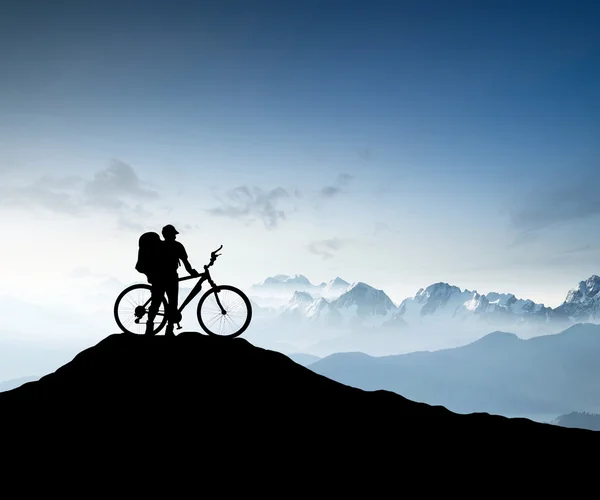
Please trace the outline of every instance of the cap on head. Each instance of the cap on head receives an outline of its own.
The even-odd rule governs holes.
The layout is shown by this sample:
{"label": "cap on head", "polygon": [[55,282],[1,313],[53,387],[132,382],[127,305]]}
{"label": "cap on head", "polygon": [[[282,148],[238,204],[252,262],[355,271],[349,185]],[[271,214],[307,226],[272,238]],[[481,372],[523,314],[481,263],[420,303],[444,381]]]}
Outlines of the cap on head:
{"label": "cap on head", "polygon": [[180,233],[175,229],[175,228],[173,225],[169,224],[165,226],[164,226],[162,230],[162,235],[169,234],[175,235]]}

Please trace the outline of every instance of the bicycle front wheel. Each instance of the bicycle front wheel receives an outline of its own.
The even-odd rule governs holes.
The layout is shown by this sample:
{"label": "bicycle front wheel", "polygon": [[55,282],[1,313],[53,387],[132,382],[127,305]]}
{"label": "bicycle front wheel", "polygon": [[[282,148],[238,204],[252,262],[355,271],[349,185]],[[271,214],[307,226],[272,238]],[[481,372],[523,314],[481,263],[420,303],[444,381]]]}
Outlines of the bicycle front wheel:
{"label": "bicycle front wheel", "polygon": [[241,335],[248,327],[250,323],[252,315],[252,310],[250,301],[246,295],[242,291],[235,287],[228,285],[220,285],[210,289],[203,295],[199,301],[197,309],[197,315],[200,326],[207,333],[212,336],[227,337],[232,338]]}
{"label": "bicycle front wheel", "polygon": [[[151,303],[151,286],[144,284],[136,284],[130,286],[121,292],[117,298],[114,307],[114,317],[117,324],[124,334],[144,334],[146,327],[148,311]],[[163,297],[155,319],[154,330],[154,334],[158,333],[165,325],[167,320],[165,312],[167,305],[165,298]]]}

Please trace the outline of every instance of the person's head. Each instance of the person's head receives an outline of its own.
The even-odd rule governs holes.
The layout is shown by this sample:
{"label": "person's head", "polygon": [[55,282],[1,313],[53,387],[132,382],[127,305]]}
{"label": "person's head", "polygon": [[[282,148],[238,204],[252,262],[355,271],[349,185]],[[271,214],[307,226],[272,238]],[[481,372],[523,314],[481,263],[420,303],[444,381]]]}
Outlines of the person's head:
{"label": "person's head", "polygon": [[177,231],[173,225],[167,224],[169,225],[164,226],[162,230],[162,234],[164,239],[167,240],[176,240],[176,235],[180,233]]}

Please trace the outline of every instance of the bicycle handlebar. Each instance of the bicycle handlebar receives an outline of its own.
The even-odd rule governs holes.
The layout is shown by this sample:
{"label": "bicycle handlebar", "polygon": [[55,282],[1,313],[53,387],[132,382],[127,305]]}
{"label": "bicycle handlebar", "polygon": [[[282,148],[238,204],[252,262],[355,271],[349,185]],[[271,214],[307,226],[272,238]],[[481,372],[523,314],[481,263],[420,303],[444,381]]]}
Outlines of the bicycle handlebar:
{"label": "bicycle handlebar", "polygon": [[217,257],[221,255],[221,254],[217,253],[222,249],[223,245],[222,244],[219,248],[212,252],[211,253],[211,258],[209,264],[204,266],[205,269],[212,266],[214,263]]}
{"label": "bicycle handlebar", "polygon": [[[218,252],[222,249],[223,245],[222,244],[219,248],[212,252],[211,253],[211,257],[210,261],[208,265],[204,265],[203,267],[205,271],[214,264],[215,261],[217,257],[221,255],[222,254],[216,253]],[[195,278],[199,276],[191,275],[179,278],[179,281],[183,281]]]}

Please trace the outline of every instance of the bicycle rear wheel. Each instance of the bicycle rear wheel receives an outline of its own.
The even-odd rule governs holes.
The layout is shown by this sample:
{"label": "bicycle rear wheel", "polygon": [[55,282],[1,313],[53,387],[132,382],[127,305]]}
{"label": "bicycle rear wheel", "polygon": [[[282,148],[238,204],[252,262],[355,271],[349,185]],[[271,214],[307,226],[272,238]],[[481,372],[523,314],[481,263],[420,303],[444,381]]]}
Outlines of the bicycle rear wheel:
{"label": "bicycle rear wheel", "polygon": [[[117,298],[114,305],[114,317],[117,324],[124,334],[144,334],[146,327],[148,310],[151,303],[151,286],[144,284],[135,284],[123,290]],[[158,333],[165,325],[167,321],[165,312],[167,307],[166,299],[163,297],[155,319],[154,334]]]}
{"label": "bicycle rear wheel", "polygon": [[[252,316],[252,310],[250,301],[244,292],[233,286],[227,285],[220,285],[210,289],[203,295],[199,301],[197,309],[197,315],[200,326],[207,333],[212,336],[227,337],[232,338],[241,335],[249,326]],[[224,315],[219,304],[223,307]]]}

